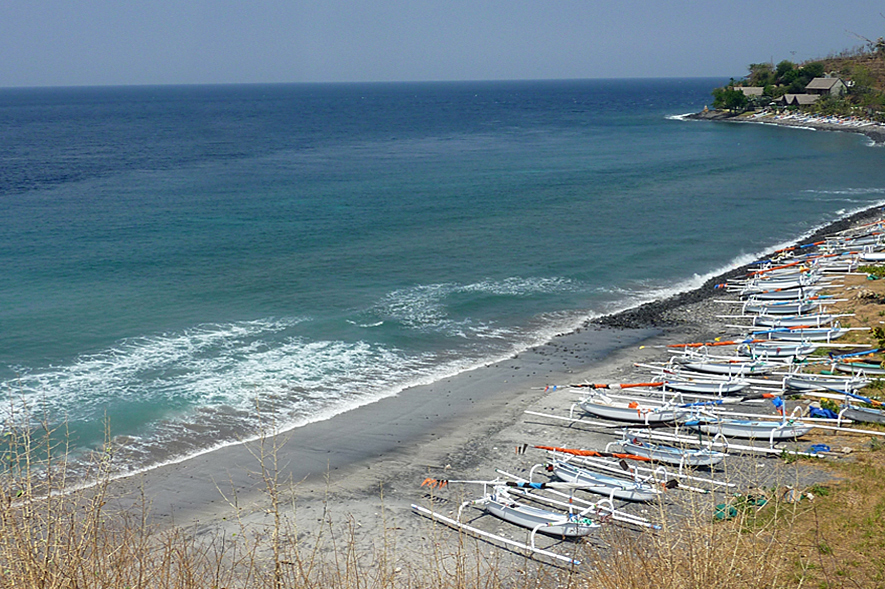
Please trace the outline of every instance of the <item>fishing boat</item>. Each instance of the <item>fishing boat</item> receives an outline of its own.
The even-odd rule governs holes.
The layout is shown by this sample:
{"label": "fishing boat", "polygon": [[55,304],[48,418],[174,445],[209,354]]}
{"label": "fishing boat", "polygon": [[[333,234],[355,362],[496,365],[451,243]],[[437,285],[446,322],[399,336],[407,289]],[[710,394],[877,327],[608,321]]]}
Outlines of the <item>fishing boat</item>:
{"label": "fishing boat", "polygon": [[823,276],[820,269],[812,270],[799,266],[799,267],[792,265],[779,268],[761,269],[756,272],[744,283],[750,285],[771,288],[789,288],[799,286],[807,286],[818,282]]}
{"label": "fishing boat", "polygon": [[803,357],[811,354],[818,348],[815,345],[802,342],[755,342],[757,343],[742,344],[737,349],[738,354],[744,356],[752,358],[788,358]]}
{"label": "fishing boat", "polygon": [[648,442],[635,437],[628,440],[622,440],[619,444],[625,452],[646,457],[653,460],[670,464],[695,467],[716,465],[723,461],[727,454],[706,448],[698,449],[686,449]]}
{"label": "fishing boat", "polygon": [[783,366],[782,364],[758,359],[734,358],[706,358],[702,356],[673,357],[671,361],[679,364],[683,367],[694,371],[706,373],[736,376],[763,375],[767,374]]}
{"label": "fishing boat", "polygon": [[849,404],[839,412],[839,418],[845,418],[857,422],[874,423],[885,424],[885,414],[882,409],[870,408],[858,406],[853,404]]}
{"label": "fishing boat", "polygon": [[872,235],[856,237],[849,239],[831,240],[827,245],[827,249],[834,251],[840,249],[858,249],[862,247],[873,249],[873,246],[881,245],[882,238],[882,234],[872,234]]}
{"label": "fishing boat", "polygon": [[[885,424],[885,413],[882,409],[883,405],[882,401],[877,400],[862,396],[849,389],[844,389],[845,404],[839,414],[839,419],[845,418],[859,422]],[[851,401],[857,400],[873,407],[859,406]]]}
{"label": "fishing boat", "polygon": [[793,420],[773,421],[713,418],[703,418],[686,421],[685,425],[697,431],[712,435],[720,434],[728,438],[757,439],[775,441],[794,439],[807,434],[814,426]]}
{"label": "fishing boat", "polygon": [[832,375],[792,373],[784,377],[783,381],[783,385],[785,389],[800,391],[804,391],[827,390],[839,392],[848,391],[856,391],[866,386],[871,382],[867,379],[854,376],[848,377]]}
{"label": "fishing boat", "polygon": [[665,381],[663,386],[664,390],[668,390],[691,394],[702,394],[727,395],[739,393],[750,386],[750,383],[744,380],[736,379],[708,380],[688,378],[679,378]]}
{"label": "fishing boat", "polygon": [[859,265],[859,261],[853,256],[852,257],[835,260],[829,262],[825,265],[821,267],[821,271],[829,273],[845,273],[854,272]]}
{"label": "fishing boat", "polygon": [[521,543],[500,535],[490,533],[446,516],[420,505],[410,504],[413,512],[437,522],[450,526],[472,536],[500,544],[509,548],[524,551],[533,555],[541,556],[573,565],[578,565],[582,562],[571,557],[539,548],[534,545],[534,533],[531,537],[532,544]]}
{"label": "fishing boat", "polygon": [[835,363],[834,369],[841,372],[853,374],[860,374],[876,376],[885,375],[885,368],[881,365],[883,364],[858,361],[844,361]]}
{"label": "fishing boat", "polygon": [[776,330],[768,332],[768,338],[776,340],[807,342],[814,341],[830,342],[847,334],[849,329],[841,328],[837,322],[831,327],[811,328],[799,327],[790,329]]}
{"label": "fishing boat", "polygon": [[[552,511],[517,501],[509,491],[511,487],[517,488],[522,495],[538,501],[559,505],[564,503],[531,493],[528,489],[559,488],[569,488],[572,493],[575,486],[567,483],[532,483],[513,481],[453,481],[428,478],[422,483],[421,487],[441,488],[452,482],[483,484],[483,495],[478,499],[465,501],[460,505],[455,519],[412,503],[412,511],[456,528],[474,536],[539,555],[573,564],[580,564],[579,560],[538,547],[534,542],[537,533],[560,538],[580,538],[590,534],[600,526],[585,516],[586,512],[606,510],[611,517],[619,521],[626,519],[640,520],[609,507],[583,502],[587,506],[581,511],[575,511],[570,499],[567,513]],[[463,509],[469,506],[478,507],[487,513],[531,531],[527,544],[503,536],[485,531],[461,521]]]}
{"label": "fishing boat", "polygon": [[507,487],[503,485],[495,485],[491,493],[484,494],[481,498],[466,503],[480,507],[490,514],[516,525],[547,535],[561,537],[579,537],[586,536],[600,526],[589,519],[576,514],[563,514],[518,502],[509,492]]}
{"label": "fishing boat", "polygon": [[803,256],[792,258],[792,261],[785,263],[776,262],[770,259],[767,263],[760,264],[757,269],[750,272],[751,278],[757,280],[780,279],[787,277],[795,277],[807,274],[813,274],[818,273],[818,269],[811,267],[808,259]]}
{"label": "fishing boat", "polygon": [[751,298],[760,301],[787,301],[792,300],[797,301],[805,298],[809,298],[817,295],[823,289],[820,287],[800,287],[793,288],[754,289],[745,290],[740,293],[743,298]]}
{"label": "fishing boat", "polygon": [[661,494],[660,490],[645,482],[624,479],[603,474],[580,468],[564,461],[552,461],[550,468],[555,476],[565,482],[580,484],[581,489],[615,499],[639,502],[651,501]]}
{"label": "fishing boat", "polygon": [[768,278],[760,277],[747,280],[731,286],[730,290],[737,290],[743,294],[751,295],[755,292],[766,292],[775,291],[781,289],[796,289],[810,287],[818,282],[822,276],[818,273],[813,274],[805,273],[795,273],[791,275],[778,278],[774,277]]}
{"label": "fishing boat", "polygon": [[831,324],[837,316],[832,314],[815,313],[802,315],[786,316],[757,315],[753,319],[752,325],[755,326],[777,328],[785,328],[802,326],[821,327]]}
{"label": "fishing boat", "polygon": [[819,307],[820,303],[815,300],[809,301],[808,300],[795,302],[789,301],[785,302],[779,301],[763,301],[750,299],[745,304],[743,308],[746,313],[751,313],[773,315],[797,315],[813,311]]}
{"label": "fishing boat", "polygon": [[864,252],[860,254],[860,258],[864,261],[871,262],[880,262],[885,261],[885,252],[881,251],[871,252]]}
{"label": "fishing boat", "polygon": [[661,424],[673,422],[676,418],[675,411],[670,407],[664,406],[642,405],[638,402],[616,401],[606,395],[597,392],[590,395],[578,404],[583,411],[601,418],[618,421],[646,424]]}

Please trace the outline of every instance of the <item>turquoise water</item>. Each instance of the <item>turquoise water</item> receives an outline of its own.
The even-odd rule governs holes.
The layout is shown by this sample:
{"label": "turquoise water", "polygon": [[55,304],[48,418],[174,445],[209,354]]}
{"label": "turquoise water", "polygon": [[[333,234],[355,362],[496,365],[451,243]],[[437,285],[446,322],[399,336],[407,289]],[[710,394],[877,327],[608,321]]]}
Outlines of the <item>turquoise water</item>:
{"label": "turquoise water", "polygon": [[34,89],[0,89],[0,265],[0,405],[25,401],[54,423],[68,422],[78,449],[101,442],[104,418],[128,446],[133,467],[247,436],[255,430],[255,404],[283,424],[298,425],[505,356],[596,316],[686,288],[784,242],[792,241],[836,217],[885,200],[884,152],[859,135],[679,120],[678,115],[703,109],[719,79]]}

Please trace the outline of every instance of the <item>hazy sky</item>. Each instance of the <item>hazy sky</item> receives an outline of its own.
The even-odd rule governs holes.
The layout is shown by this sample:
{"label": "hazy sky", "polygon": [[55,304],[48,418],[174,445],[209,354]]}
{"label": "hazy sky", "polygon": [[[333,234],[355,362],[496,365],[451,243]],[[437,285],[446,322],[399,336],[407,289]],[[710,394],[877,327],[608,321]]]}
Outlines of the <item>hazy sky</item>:
{"label": "hazy sky", "polygon": [[649,77],[744,76],[748,63],[815,58],[863,44],[854,34],[874,39],[885,34],[885,0],[758,0],[722,1],[612,0],[241,0],[1,0],[0,5],[0,86],[38,86],[279,82],[372,81]]}

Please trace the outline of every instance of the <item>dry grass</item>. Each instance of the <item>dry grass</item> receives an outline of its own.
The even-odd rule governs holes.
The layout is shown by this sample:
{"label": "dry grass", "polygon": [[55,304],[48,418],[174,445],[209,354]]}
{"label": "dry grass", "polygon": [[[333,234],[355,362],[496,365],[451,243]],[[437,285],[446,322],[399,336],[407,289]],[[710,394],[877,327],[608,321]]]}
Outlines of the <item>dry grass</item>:
{"label": "dry grass", "polygon": [[[871,449],[856,452],[849,461],[828,467],[838,479],[810,489],[815,499],[790,503],[783,500],[780,491],[792,465],[785,465],[778,483],[769,487],[767,505],[757,506],[737,496],[677,494],[658,513],[666,528],[660,532],[640,533],[613,526],[605,527],[598,538],[583,549],[586,566],[577,569],[546,567],[537,560],[504,558],[489,545],[427,522],[432,549],[409,566],[402,566],[394,530],[379,530],[380,546],[371,554],[359,553],[356,526],[335,527],[329,522],[299,541],[294,524],[295,501],[289,484],[276,478],[275,448],[261,444],[256,455],[273,517],[261,527],[241,522],[238,534],[209,533],[196,536],[184,528],[150,526],[148,499],[127,513],[108,510],[107,483],[74,493],[45,495],[67,482],[63,452],[54,457],[45,429],[40,437],[7,427],[2,493],[0,504],[0,587],[5,588],[294,588],[430,588],[579,587],[589,589],[642,589],[663,584],[670,588],[885,587],[885,495],[880,491],[885,469],[885,452]],[[718,522],[711,516],[717,503],[727,501],[738,506],[736,519]],[[106,476],[104,461],[97,454],[94,476]],[[747,480],[757,480],[757,473],[748,473]],[[229,497],[236,514],[236,497]]]}
{"label": "dry grass", "polygon": [[[196,588],[263,589],[302,588],[345,589],[409,587],[452,588],[514,586],[508,570],[483,546],[460,536],[455,543],[441,532],[432,549],[407,568],[398,557],[395,533],[386,524],[376,532],[379,542],[369,551],[357,538],[357,524],[346,514],[334,521],[330,513],[323,513],[322,524],[300,538],[295,525],[295,490],[298,486],[278,478],[277,457],[279,436],[267,434],[255,447],[256,472],[263,480],[269,517],[266,524],[245,521],[236,494],[223,495],[230,505],[234,532],[227,526],[197,533],[185,527],[151,525],[149,498],[142,493],[135,506],[125,511],[111,508],[109,454],[94,453],[94,469],[89,475],[99,483],[84,489],[68,491],[67,449],[55,445],[56,436],[45,425],[34,423],[26,412],[19,412],[16,421],[3,424],[0,481],[0,589]],[[523,575],[521,583],[534,587],[544,574],[540,563],[528,563],[532,575]]]}
{"label": "dry grass", "polygon": [[882,489],[882,482],[885,478],[885,455],[880,451],[862,453],[853,461],[833,467],[834,473],[842,477],[839,481],[820,490],[821,495],[813,501],[793,527],[796,540],[796,547],[787,565],[803,576],[810,587],[849,587],[878,588],[885,587],[885,494]]}
{"label": "dry grass", "polygon": [[826,72],[838,72],[850,79],[852,75],[860,71],[867,71],[872,78],[873,82],[873,88],[880,92],[885,91],[885,59],[880,55],[869,53],[862,53],[852,56],[832,56],[822,59],[811,60],[823,64]]}
{"label": "dry grass", "polygon": [[789,502],[789,493],[770,493],[766,506],[739,509],[736,519],[721,522],[712,520],[710,506],[699,505],[664,533],[614,540],[615,555],[604,555],[597,562],[598,569],[589,573],[584,586],[588,589],[637,589],[664,584],[670,589],[793,588],[803,587],[824,588],[851,587],[869,589],[885,587],[885,496],[881,484],[885,471],[885,452],[866,450],[848,461],[825,467],[836,477],[829,482],[804,489],[801,502]]}

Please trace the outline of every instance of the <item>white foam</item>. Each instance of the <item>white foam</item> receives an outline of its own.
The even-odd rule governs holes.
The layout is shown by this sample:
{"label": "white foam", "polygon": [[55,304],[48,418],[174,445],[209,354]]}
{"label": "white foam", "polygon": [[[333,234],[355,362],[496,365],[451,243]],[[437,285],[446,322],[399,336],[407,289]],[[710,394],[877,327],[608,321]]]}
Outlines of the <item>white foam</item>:
{"label": "white foam", "polygon": [[[856,195],[885,194],[885,188],[875,187],[868,187],[864,188],[850,188],[834,190],[825,190],[809,189],[802,191],[806,193],[830,195]],[[870,207],[866,205],[856,211],[866,210],[865,209]]]}
{"label": "white foam", "polygon": [[569,279],[538,277],[532,278],[512,277],[499,281],[484,281],[467,284],[451,283],[439,283],[412,287],[391,292],[371,310],[373,314],[390,318],[401,323],[404,327],[421,331],[433,331],[456,337],[499,337],[507,334],[489,324],[472,319],[453,320],[446,309],[451,298],[464,293],[519,297],[560,292],[572,292],[578,290],[579,286]]}
{"label": "white foam", "polygon": [[[279,333],[301,320],[271,320],[194,328],[181,333],[125,341],[104,352],[82,357],[69,366],[55,366],[23,374],[15,383],[4,383],[4,389],[16,391],[13,396],[32,407],[40,407],[46,414],[71,421],[100,418],[109,406],[144,403],[177,407],[229,406],[236,410],[253,411],[256,398],[267,394],[287,399],[294,411],[309,413],[316,400],[333,402],[347,390],[384,382],[386,373],[413,370],[425,362],[421,357],[411,358],[399,352],[363,342],[309,341]],[[298,395],[292,395],[292,386],[298,386]]]}
{"label": "white foam", "polygon": [[[99,421],[104,415],[136,410],[140,404],[158,412],[162,420],[151,425],[151,436],[128,450],[146,455],[150,446],[175,442],[176,427],[185,421],[212,428],[213,417],[242,420],[241,427],[249,427],[248,415],[255,412],[256,402],[273,408],[279,422],[290,428],[320,420],[394,394],[409,387],[430,382],[515,354],[553,334],[533,334],[472,319],[456,320],[446,317],[446,298],[462,293],[522,296],[538,292],[575,289],[575,285],[565,279],[512,279],[465,284],[440,284],[417,287],[390,294],[383,310],[399,316],[405,325],[421,329],[430,327],[471,342],[496,340],[493,345],[471,346],[477,353],[467,358],[460,352],[413,354],[367,342],[309,341],[285,332],[307,320],[303,318],[269,319],[225,325],[204,325],[180,332],[126,340],[102,352],[81,356],[69,365],[24,370],[16,383],[4,383],[4,389],[16,391],[11,397],[38,411],[37,419],[86,423]],[[482,350],[499,349],[495,358],[478,357]],[[380,327],[385,321],[358,324],[365,327]],[[226,408],[227,414],[204,412],[212,408]],[[563,322],[552,322],[561,331]]]}
{"label": "white foam", "polygon": [[385,321],[378,321],[373,323],[363,324],[351,320],[347,320],[347,323],[354,325],[361,328],[370,328],[379,327],[383,325]]}
{"label": "white foam", "polygon": [[[259,440],[262,436],[281,434],[311,423],[330,419],[338,415],[398,394],[406,389],[417,386],[428,385],[464,372],[506,359],[532,346],[524,345],[505,352],[496,357],[479,360],[459,360],[437,365],[432,368],[428,365],[423,368],[415,367],[409,372],[410,377],[390,386],[376,386],[374,392],[355,397],[342,398],[339,403],[327,406],[323,409],[290,421],[274,421],[275,426],[272,432],[257,433],[251,436],[228,440],[158,462],[112,475],[109,480],[116,480],[144,473],[159,468],[180,463],[224,448]],[[65,491],[67,493],[91,487],[99,482],[95,481],[82,483]]]}
{"label": "white foam", "polygon": [[[855,129],[877,124],[871,121],[863,124],[851,124],[841,123],[842,129],[839,129],[840,124],[825,120],[813,120],[809,118],[801,119],[796,118],[791,115],[786,117],[776,117],[772,120],[746,119],[741,119],[734,122],[773,126],[811,131],[826,130],[838,131],[842,130],[851,132]],[[834,126],[831,128],[821,128],[783,122],[790,120],[803,120],[806,122],[815,122]],[[688,118],[689,116],[696,113],[687,113],[680,115],[668,115],[664,118],[671,120],[694,121],[703,119]],[[867,140],[864,144],[868,147],[885,147],[885,143],[876,143],[870,136],[865,136]],[[764,116],[768,117],[768,115],[755,115],[758,116]]]}

